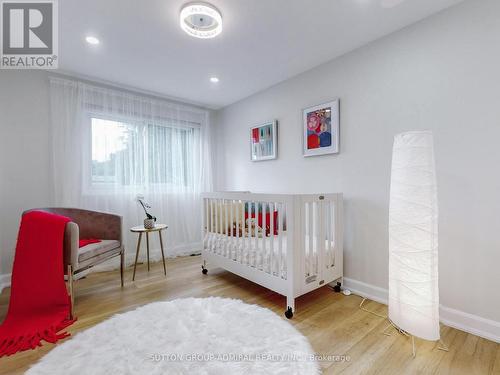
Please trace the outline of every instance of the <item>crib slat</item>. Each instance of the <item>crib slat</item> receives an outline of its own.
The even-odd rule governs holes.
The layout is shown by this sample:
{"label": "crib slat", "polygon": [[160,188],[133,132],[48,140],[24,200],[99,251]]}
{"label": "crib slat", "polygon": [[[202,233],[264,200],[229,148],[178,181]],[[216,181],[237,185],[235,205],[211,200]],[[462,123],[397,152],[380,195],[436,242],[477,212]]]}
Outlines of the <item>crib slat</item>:
{"label": "crib slat", "polygon": [[253,258],[253,267],[257,268],[258,255],[259,249],[259,241],[258,220],[258,203],[256,200],[254,203],[254,219],[255,223],[254,230],[254,237]]}
{"label": "crib slat", "polygon": [[[256,237],[256,241],[257,247],[256,245],[255,260],[255,266],[257,269],[260,268],[260,261],[262,242],[263,238],[259,237],[259,232],[258,228],[260,227],[258,224],[259,209],[262,209],[262,203],[260,202],[256,202],[256,233],[257,233]],[[262,223],[262,218],[261,221]]]}
{"label": "crib slat", "polygon": [[220,204],[220,239],[219,254],[223,256],[224,256],[225,247],[227,243],[227,237],[225,231],[224,225],[225,217],[225,199],[221,199]]}
{"label": "crib slat", "polygon": [[310,209],[309,205],[306,201],[303,206],[304,208],[304,216],[303,214],[304,220],[304,229],[305,236],[303,240],[304,244],[304,253],[305,271],[307,277],[309,274],[309,259],[310,255],[309,242],[309,223],[310,219],[309,214],[309,209]]}
{"label": "crib slat", "polygon": [[207,203],[207,199],[203,198],[203,215],[205,222],[203,226],[203,230],[205,231],[203,241],[203,248],[206,249],[208,245],[208,236],[209,232],[208,227],[208,214],[207,207],[208,209]]}
{"label": "crib slat", "polygon": [[337,202],[332,202],[330,212],[331,221],[330,226],[330,230],[332,234],[331,239],[332,237],[332,241],[330,246],[331,248],[331,266],[334,267],[335,265],[336,248],[337,244],[337,240],[336,223],[337,218],[335,213],[336,207]]}
{"label": "crib slat", "polygon": [[208,225],[208,248],[211,252],[212,250],[213,228],[214,223],[214,219],[212,215],[212,199],[208,198],[207,200],[208,214],[209,218]]}
{"label": "crib slat", "polygon": [[253,266],[257,268],[257,262],[258,242],[258,231],[257,206],[257,202],[255,201],[253,202],[254,206],[254,238],[253,257]]}
{"label": "crib slat", "polygon": [[245,249],[245,258],[246,256],[245,264],[249,266],[251,266],[250,257],[250,253],[252,245],[252,240],[251,235],[252,237],[251,228],[251,218],[252,202],[248,201],[247,204],[247,245]]}
{"label": "crib slat", "polygon": [[217,212],[218,210],[217,206],[217,202],[216,200],[212,200],[213,218],[212,220],[214,224],[213,239],[213,252],[216,252],[217,235],[218,221],[218,216]]}
{"label": "crib slat", "polygon": [[217,215],[218,207],[218,200],[216,199],[215,198],[212,202],[214,213],[213,211],[214,217],[213,215],[214,227],[214,233],[217,233],[218,229],[218,213]]}
{"label": "crib slat", "polygon": [[277,222],[278,220],[277,227],[276,247],[275,258],[275,267],[278,277],[282,278],[281,265],[282,242],[283,228],[282,208],[280,202],[275,203],[275,208],[278,212],[277,217]]}
{"label": "crib slat", "polygon": [[231,200],[229,200],[228,215],[228,221],[226,224],[227,230],[229,234],[228,253],[228,258],[232,259],[233,256],[232,253],[234,246],[234,241],[233,220],[233,212],[234,202],[231,198]]}
{"label": "crib slat", "polygon": [[312,268],[314,252],[313,243],[314,231],[313,227],[314,213],[314,208],[313,204],[309,203],[308,204],[308,217],[309,223],[308,221],[309,227],[308,234],[309,234],[308,238],[309,242],[308,261],[308,276],[314,275],[313,274],[313,268]]}
{"label": "crib slat", "polygon": [[239,229],[240,228],[239,221],[239,217],[238,217],[240,206],[240,202],[236,200],[235,220],[236,240],[234,255],[235,261],[238,261],[238,251],[240,242],[240,238]]}
{"label": "crib slat", "polygon": [[228,200],[224,199],[223,202],[223,221],[222,225],[223,233],[223,239],[224,239],[223,243],[224,245],[222,249],[222,256],[227,257],[227,250],[229,246],[230,239],[228,231]]}
{"label": "crib slat", "polygon": [[237,232],[236,228],[237,214],[234,209],[237,209],[236,201],[232,200],[230,211],[231,213],[231,219],[230,228],[232,237],[231,254],[231,258],[232,260],[236,260],[236,256]]}
{"label": "crib slat", "polygon": [[262,224],[263,234],[262,241],[261,246],[262,244],[262,249],[260,257],[261,269],[267,273],[266,269],[268,265],[266,257],[267,251],[267,233],[266,229],[267,223],[267,213],[268,203],[263,201],[262,206]]}
{"label": "crib slat", "polygon": [[[320,264],[319,262],[321,257],[323,245],[320,243],[321,239],[321,230],[320,226],[321,220],[320,213],[321,215],[321,201],[317,202],[314,202],[315,208],[315,224],[314,226],[315,230],[315,234],[314,239],[315,243],[314,264],[314,274],[319,275]],[[323,242],[324,244],[324,239]]]}
{"label": "crib slat", "polygon": [[212,218],[213,226],[212,241],[212,245],[213,249],[212,250],[215,254],[216,250],[217,230],[217,220],[218,222],[217,210],[216,201],[214,200],[212,200],[212,206],[213,214]]}
{"label": "crib slat", "polygon": [[218,228],[219,224],[218,205],[218,200],[214,198],[213,203],[214,215],[213,219],[214,223],[214,233],[213,248],[213,252],[215,253],[217,252],[217,248]]}
{"label": "crib slat", "polygon": [[225,247],[227,244],[227,237],[225,237],[224,221],[225,219],[224,210],[225,212],[225,199],[221,199],[220,206],[220,236],[221,240],[219,248],[219,251],[220,255],[224,256]]}
{"label": "crib slat", "polygon": [[241,216],[242,222],[241,220],[242,230],[242,236],[240,250],[240,263],[243,263],[243,252],[246,244],[245,231],[245,214],[246,202],[244,201],[242,201],[242,209]]}
{"label": "crib slat", "polygon": [[[283,250],[280,255],[282,267],[282,278],[286,280],[288,279],[288,274],[287,255],[288,251],[293,251],[291,242],[289,241],[287,237],[293,236],[293,233],[289,233],[287,225],[287,233],[282,237],[286,244],[283,244]],[[288,220],[294,220],[288,217],[288,207],[286,203],[281,203],[283,214],[282,213],[283,223],[283,227],[288,224]],[[293,273],[293,270],[289,271]]]}
{"label": "crib slat", "polygon": [[331,241],[330,220],[330,205],[331,207],[330,201],[328,201],[324,203],[324,216],[325,236],[326,243],[325,254],[325,262],[326,268],[329,268],[331,263]]}
{"label": "crib slat", "polygon": [[328,244],[329,252],[328,264],[330,267],[334,266],[334,234],[335,236],[334,230],[335,232],[333,221],[333,214],[334,204],[333,202],[329,202],[328,211],[328,228],[329,240]]}
{"label": "crib slat", "polygon": [[254,206],[254,202],[249,202],[248,221],[249,242],[249,246],[247,250],[246,257],[247,255],[247,262],[248,266],[252,266],[252,261],[251,257],[254,240],[252,237],[254,236],[254,230],[252,230],[252,226],[251,225],[252,221],[251,216],[252,218],[252,211]]}
{"label": "crib slat", "polygon": [[274,219],[275,203],[273,202],[271,203],[270,204],[270,236],[269,257],[268,261],[269,267],[269,271],[271,275],[274,275],[274,264],[273,266],[274,260]]}
{"label": "crib slat", "polygon": [[310,209],[310,221],[311,229],[309,239],[311,246],[310,245],[309,262],[309,274],[312,275],[314,274],[313,264],[314,264],[314,234],[314,205],[311,201],[311,203],[309,203]]}
{"label": "crib slat", "polygon": [[206,249],[208,241],[208,221],[206,220],[207,216],[207,206],[206,199],[202,197],[202,233],[203,249]]}
{"label": "crib slat", "polygon": [[318,238],[319,252],[317,257],[318,259],[318,275],[325,269],[325,265],[328,260],[326,252],[326,242],[325,221],[326,223],[325,216],[325,203],[324,199],[319,201],[318,224],[318,228],[319,234]]}
{"label": "crib slat", "polygon": [[207,199],[209,205],[210,215],[210,227],[209,236],[210,234],[209,241],[209,249],[212,253],[213,249],[213,234],[214,228],[213,209],[213,203],[211,198]]}
{"label": "crib slat", "polygon": [[316,209],[315,214],[315,240],[316,244],[315,249],[316,249],[314,258],[315,260],[314,264],[315,268],[314,270],[315,274],[319,275],[320,267],[321,266],[320,261],[322,255],[324,244],[324,238],[323,241],[323,245],[321,242],[321,238],[322,234],[321,225],[322,221],[321,214],[321,205],[322,201],[318,201],[320,202],[315,202]]}
{"label": "crib slat", "polygon": [[219,246],[217,246],[218,250],[218,254],[222,254],[222,244],[223,240],[222,236],[223,232],[223,226],[222,222],[223,218],[223,199],[219,199],[218,212],[218,220],[219,224],[218,237],[220,240],[219,242],[218,240]]}
{"label": "crib slat", "polygon": [[278,238],[279,244],[279,269],[280,277],[286,279],[284,272],[286,267],[286,259],[283,254],[283,242],[286,238],[286,233],[284,233],[285,225],[284,220],[285,216],[285,205],[281,203],[280,202],[279,215],[279,240]]}
{"label": "crib slat", "polygon": [[261,207],[262,209],[261,202],[255,202],[255,220],[256,224],[255,229],[256,234],[255,235],[255,243],[256,243],[254,255],[254,264],[255,268],[259,268],[261,247],[262,239],[259,235],[259,230],[258,219],[259,213],[258,211]]}
{"label": "crib slat", "polygon": [[218,208],[218,200],[214,199],[212,200],[213,212],[213,219],[212,219],[214,223],[213,242],[213,252],[215,253],[217,249],[216,248],[217,239],[218,223],[218,212],[217,214]]}
{"label": "crib slat", "polygon": [[219,200],[217,199],[215,200],[214,201],[214,220],[215,224],[214,243],[214,253],[217,253],[217,249],[219,226],[219,216],[220,218],[219,211]]}
{"label": "crib slat", "polygon": [[314,267],[314,273],[319,275],[321,253],[322,251],[322,246],[320,242],[321,240],[321,226],[320,228],[321,220],[320,216],[321,212],[321,202],[315,202],[315,234],[314,241],[315,239],[315,244]]}
{"label": "crib slat", "polygon": [[231,239],[228,232],[229,232],[228,223],[229,222],[228,215],[228,206],[230,203],[228,205],[228,200],[224,200],[224,214],[225,212],[224,219],[224,223],[225,243],[223,255],[226,257],[229,257],[229,251],[230,247]]}
{"label": "crib slat", "polygon": [[315,275],[316,273],[314,268],[316,253],[316,249],[315,244],[316,240],[315,233],[316,229],[314,223],[315,225],[316,217],[316,212],[315,210],[316,206],[314,202],[312,202],[311,204],[310,202],[311,208],[311,234],[309,238],[309,241],[311,241],[311,253],[309,265],[310,268],[309,273],[311,275]]}
{"label": "crib slat", "polygon": [[213,217],[214,223],[214,242],[213,244],[214,248],[213,250],[215,254],[217,251],[217,247],[216,247],[218,235],[219,220],[218,209],[218,199],[214,199],[213,201],[214,209],[214,219]]}

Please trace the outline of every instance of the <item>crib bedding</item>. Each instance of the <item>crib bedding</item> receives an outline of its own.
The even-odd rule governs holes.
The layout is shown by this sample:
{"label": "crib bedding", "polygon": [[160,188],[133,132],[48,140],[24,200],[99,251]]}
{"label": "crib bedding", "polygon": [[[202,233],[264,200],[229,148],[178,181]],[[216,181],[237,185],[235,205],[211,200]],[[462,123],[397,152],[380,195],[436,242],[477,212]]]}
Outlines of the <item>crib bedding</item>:
{"label": "crib bedding", "polygon": [[[257,237],[232,237],[222,234],[211,233],[206,239],[206,247],[217,254],[221,255],[232,260],[274,275],[286,279],[287,267],[286,261],[287,247],[287,240],[286,231],[280,236],[276,235],[259,238]],[[307,270],[311,267],[317,267],[318,258],[317,241],[313,238],[312,245],[312,253],[305,257],[305,269]],[[333,241],[325,240],[325,249],[333,249],[334,245]],[[308,249],[310,247],[308,234],[304,238],[305,242],[304,246]],[[281,238],[282,243],[280,257],[279,241]],[[264,251],[263,240],[265,244],[265,251]],[[306,276],[309,276],[306,270]]]}

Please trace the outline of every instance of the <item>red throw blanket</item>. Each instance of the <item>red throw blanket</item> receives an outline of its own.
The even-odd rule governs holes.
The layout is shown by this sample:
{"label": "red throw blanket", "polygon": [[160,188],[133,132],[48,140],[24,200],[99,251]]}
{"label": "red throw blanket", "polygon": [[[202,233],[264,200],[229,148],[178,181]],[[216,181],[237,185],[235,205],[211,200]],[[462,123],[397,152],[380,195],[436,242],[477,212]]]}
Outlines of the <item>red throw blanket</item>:
{"label": "red throw blanket", "polygon": [[19,231],[13,268],[9,309],[6,317],[0,328],[0,357],[41,346],[41,340],[53,343],[68,336],[68,332],[59,332],[75,322],[69,319],[70,309],[70,301],[64,281],[63,260],[63,246],[65,226],[70,219],[66,217],[39,211],[33,211],[23,215]]}
{"label": "red throw blanket", "polygon": [[99,239],[95,239],[91,238],[92,239],[80,239],[79,242],[79,248],[86,246],[90,244],[99,243],[103,241]]}

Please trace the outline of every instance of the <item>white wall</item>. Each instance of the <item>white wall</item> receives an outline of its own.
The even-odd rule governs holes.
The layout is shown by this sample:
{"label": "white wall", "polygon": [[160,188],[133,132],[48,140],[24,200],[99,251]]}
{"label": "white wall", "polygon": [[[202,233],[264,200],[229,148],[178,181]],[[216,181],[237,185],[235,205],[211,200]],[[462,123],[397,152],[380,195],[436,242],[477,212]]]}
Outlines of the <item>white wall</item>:
{"label": "white wall", "polygon": [[14,251],[20,217],[23,210],[35,207],[48,206],[50,197],[49,190],[50,181],[49,172],[49,101],[47,73],[42,71],[12,71],[0,70],[0,274],[7,274],[11,272]]}
{"label": "white wall", "polygon": [[[343,192],[345,197],[345,273],[347,277],[378,287],[388,288],[388,206],[392,137],[397,133],[412,129],[433,129],[435,136],[440,205],[440,279],[441,303],[446,307],[500,322],[500,109],[500,2],[496,0],[468,1],[417,24],[223,109],[218,114],[221,140],[219,162],[222,166],[217,180],[219,190],[250,190],[254,192]],[[301,109],[337,98],[341,98],[341,151],[340,155],[302,158]],[[249,126],[274,118],[279,120],[279,160],[254,163],[249,161]]]}

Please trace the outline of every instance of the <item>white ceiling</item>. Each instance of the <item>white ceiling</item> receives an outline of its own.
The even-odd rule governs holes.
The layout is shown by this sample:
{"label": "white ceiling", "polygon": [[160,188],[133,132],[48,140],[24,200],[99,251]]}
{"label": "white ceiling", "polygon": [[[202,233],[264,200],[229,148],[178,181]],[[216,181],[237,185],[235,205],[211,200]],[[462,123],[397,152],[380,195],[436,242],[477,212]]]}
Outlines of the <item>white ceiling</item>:
{"label": "white ceiling", "polygon": [[[213,108],[220,108],[325,62],[455,4],[462,0],[209,0],[222,12],[224,29],[221,35],[211,40],[201,40],[189,36],[180,29],[178,18],[181,6],[189,0],[63,0],[59,2],[60,67],[63,71],[129,86]],[[85,35],[96,35],[102,42],[97,46],[90,46],[84,41]],[[208,79],[215,74],[221,81],[214,85]]]}

